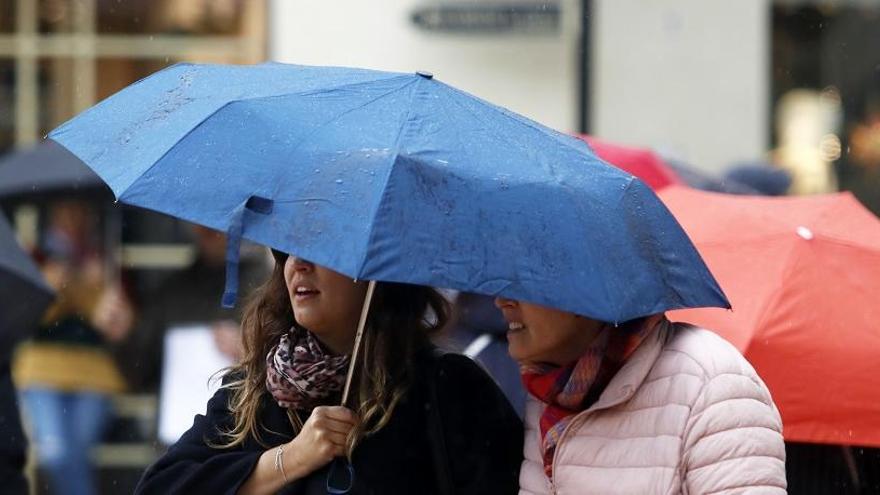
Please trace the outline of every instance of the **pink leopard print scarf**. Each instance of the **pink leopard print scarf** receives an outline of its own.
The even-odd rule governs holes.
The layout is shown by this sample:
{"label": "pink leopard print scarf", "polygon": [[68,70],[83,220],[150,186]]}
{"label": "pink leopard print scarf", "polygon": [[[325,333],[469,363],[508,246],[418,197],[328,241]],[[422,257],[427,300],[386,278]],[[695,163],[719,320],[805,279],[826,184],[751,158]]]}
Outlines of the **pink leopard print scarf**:
{"label": "pink leopard print scarf", "polygon": [[329,353],[312,333],[304,329],[294,327],[286,334],[282,335],[279,342],[267,355],[267,374],[266,387],[280,407],[289,409],[309,411],[317,406],[335,404],[340,400],[345,381],[349,360],[349,355],[336,356]]}

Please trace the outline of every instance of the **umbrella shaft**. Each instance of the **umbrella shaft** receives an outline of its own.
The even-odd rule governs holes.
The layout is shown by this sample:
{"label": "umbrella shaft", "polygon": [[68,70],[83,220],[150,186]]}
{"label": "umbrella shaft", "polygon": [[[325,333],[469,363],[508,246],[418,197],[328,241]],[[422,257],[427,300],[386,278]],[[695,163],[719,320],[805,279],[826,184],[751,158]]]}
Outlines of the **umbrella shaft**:
{"label": "umbrella shaft", "polygon": [[376,282],[374,281],[369,281],[367,290],[362,309],[362,311],[356,334],[345,385],[342,398],[341,405],[345,406],[348,401],[351,383],[355,368],[358,356],[363,333],[369,312]]}

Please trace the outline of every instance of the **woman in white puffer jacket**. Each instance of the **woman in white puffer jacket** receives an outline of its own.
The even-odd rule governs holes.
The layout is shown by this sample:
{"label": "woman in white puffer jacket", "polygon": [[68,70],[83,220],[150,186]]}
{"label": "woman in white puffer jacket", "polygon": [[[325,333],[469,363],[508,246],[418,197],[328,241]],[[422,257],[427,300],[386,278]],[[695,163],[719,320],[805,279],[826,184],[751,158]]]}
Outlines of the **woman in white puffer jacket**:
{"label": "woman in white puffer jacket", "polygon": [[616,327],[578,315],[520,301],[498,298],[496,302],[509,324],[509,353],[522,367],[523,380],[531,395],[526,407],[525,459],[520,472],[520,495],[543,494],[782,494],[786,493],[785,456],[781,419],[764,383],[736,349],[712,332],[687,325],[670,323],[662,314],[641,318]]}

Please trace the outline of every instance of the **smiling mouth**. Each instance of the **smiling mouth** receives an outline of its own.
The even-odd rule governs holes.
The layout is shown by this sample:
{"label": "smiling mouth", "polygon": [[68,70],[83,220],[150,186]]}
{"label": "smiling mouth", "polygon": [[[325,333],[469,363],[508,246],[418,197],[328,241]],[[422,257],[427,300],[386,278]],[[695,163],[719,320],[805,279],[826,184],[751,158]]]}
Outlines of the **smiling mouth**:
{"label": "smiling mouth", "polygon": [[519,322],[509,322],[508,327],[508,333],[511,333],[520,331],[526,328],[524,324]]}

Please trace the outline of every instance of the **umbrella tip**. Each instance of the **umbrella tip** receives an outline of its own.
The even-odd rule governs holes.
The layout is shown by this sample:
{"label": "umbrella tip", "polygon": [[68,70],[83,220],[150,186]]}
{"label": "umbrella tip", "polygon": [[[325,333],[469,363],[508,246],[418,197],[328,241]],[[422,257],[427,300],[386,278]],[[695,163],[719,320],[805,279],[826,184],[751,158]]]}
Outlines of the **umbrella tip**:
{"label": "umbrella tip", "polygon": [[806,240],[810,240],[814,238],[812,231],[808,228],[804,226],[799,226],[796,231],[799,236]]}
{"label": "umbrella tip", "polygon": [[434,75],[431,72],[419,70],[420,71],[416,71],[417,75],[427,79],[433,79]]}

